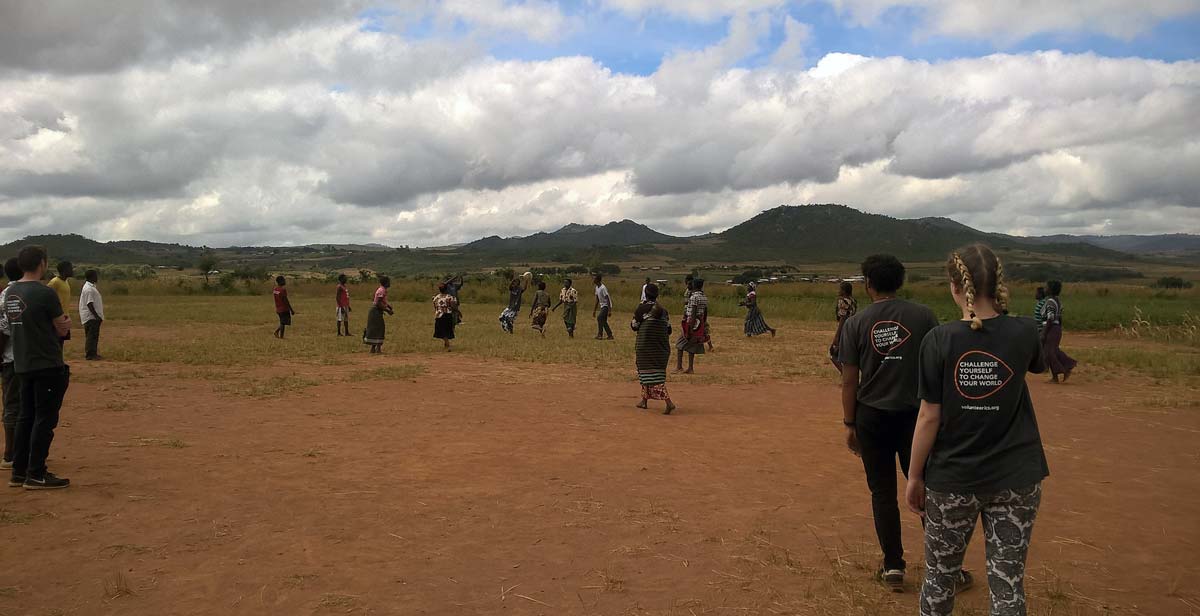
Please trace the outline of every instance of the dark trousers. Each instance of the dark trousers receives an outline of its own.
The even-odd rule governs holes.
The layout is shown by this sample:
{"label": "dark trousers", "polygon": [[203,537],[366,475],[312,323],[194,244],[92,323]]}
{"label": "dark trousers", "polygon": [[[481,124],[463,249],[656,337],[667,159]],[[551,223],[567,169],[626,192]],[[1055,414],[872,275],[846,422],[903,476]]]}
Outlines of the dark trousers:
{"label": "dark trousers", "polygon": [[917,410],[891,411],[880,410],[860,404],[856,413],[856,433],[861,449],[861,456],[871,494],[874,523],[879,543],[884,555],[884,568],[889,569],[906,569],[901,533],[901,521],[898,501],[896,462],[898,456],[902,472],[907,478],[913,437],[917,418]]}
{"label": "dark trousers", "polygon": [[98,343],[102,321],[98,319],[93,319],[84,323],[85,337],[85,358],[93,358],[98,357]]}
{"label": "dark trousers", "polygon": [[599,310],[597,318],[598,330],[597,337],[607,336],[608,337],[613,337],[613,333],[608,323],[608,319],[611,309],[609,306],[602,306]]}
{"label": "dark trousers", "polygon": [[2,391],[2,419],[5,441],[3,456],[4,461],[12,461],[14,453],[13,446],[17,419],[20,411],[20,388],[16,374],[14,363],[8,362],[0,364],[0,391]]}
{"label": "dark trousers", "polygon": [[20,374],[21,404],[14,441],[13,475],[40,479],[46,471],[46,461],[57,424],[64,397],[69,385],[69,367],[53,368]]}

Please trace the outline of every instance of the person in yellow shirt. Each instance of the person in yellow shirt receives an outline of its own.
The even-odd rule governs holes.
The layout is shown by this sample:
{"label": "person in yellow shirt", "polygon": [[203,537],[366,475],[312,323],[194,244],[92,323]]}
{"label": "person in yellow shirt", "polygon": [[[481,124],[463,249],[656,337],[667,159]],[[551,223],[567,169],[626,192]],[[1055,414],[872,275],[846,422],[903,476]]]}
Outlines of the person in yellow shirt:
{"label": "person in yellow shirt", "polygon": [[[71,294],[70,279],[74,276],[73,264],[68,261],[59,261],[56,266],[58,274],[46,284],[57,293],[65,314],[69,315],[68,307],[70,304]],[[64,340],[71,340],[69,331]]]}

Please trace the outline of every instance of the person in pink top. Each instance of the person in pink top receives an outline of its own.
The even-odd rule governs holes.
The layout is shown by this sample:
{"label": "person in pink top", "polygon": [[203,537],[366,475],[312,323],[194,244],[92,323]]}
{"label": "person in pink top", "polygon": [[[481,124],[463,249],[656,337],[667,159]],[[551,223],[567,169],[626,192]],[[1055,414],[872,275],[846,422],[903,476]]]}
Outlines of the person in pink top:
{"label": "person in pink top", "polygon": [[379,276],[380,287],[375,292],[371,308],[368,313],[367,326],[364,331],[363,342],[370,346],[370,353],[381,353],[381,349],[385,340],[386,326],[383,317],[384,313],[391,315],[395,313],[387,298],[387,291],[390,286],[390,278],[386,276]]}

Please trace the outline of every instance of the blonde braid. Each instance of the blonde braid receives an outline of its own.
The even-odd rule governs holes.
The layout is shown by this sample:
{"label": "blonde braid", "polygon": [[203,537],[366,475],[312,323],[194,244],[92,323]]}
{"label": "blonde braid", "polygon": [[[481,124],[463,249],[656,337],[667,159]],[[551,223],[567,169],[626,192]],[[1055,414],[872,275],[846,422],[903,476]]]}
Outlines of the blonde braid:
{"label": "blonde braid", "polygon": [[974,330],[980,330],[983,326],[982,320],[977,317],[974,306],[975,294],[975,290],[971,274],[961,257],[956,251],[953,255],[954,264],[959,274],[962,288],[966,299],[968,312],[971,319],[971,328]]}
{"label": "blonde braid", "polygon": [[1010,293],[1004,281],[1004,272],[1001,260],[998,256],[995,256],[996,262],[996,299],[997,303],[1000,308],[1002,313],[1007,314],[1009,311],[1009,305]]}

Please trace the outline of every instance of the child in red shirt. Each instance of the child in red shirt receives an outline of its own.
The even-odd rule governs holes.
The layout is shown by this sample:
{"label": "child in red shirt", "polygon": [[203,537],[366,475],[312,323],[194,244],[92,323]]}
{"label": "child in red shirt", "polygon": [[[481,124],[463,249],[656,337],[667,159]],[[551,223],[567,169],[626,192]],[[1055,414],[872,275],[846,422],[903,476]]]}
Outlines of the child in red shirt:
{"label": "child in red shirt", "polygon": [[286,279],[282,276],[277,276],[276,281],[277,285],[273,290],[273,295],[276,311],[279,321],[279,326],[274,332],[274,336],[281,339],[284,338],[285,327],[291,325],[291,316],[295,314],[295,310],[292,307],[288,298],[286,287]]}

